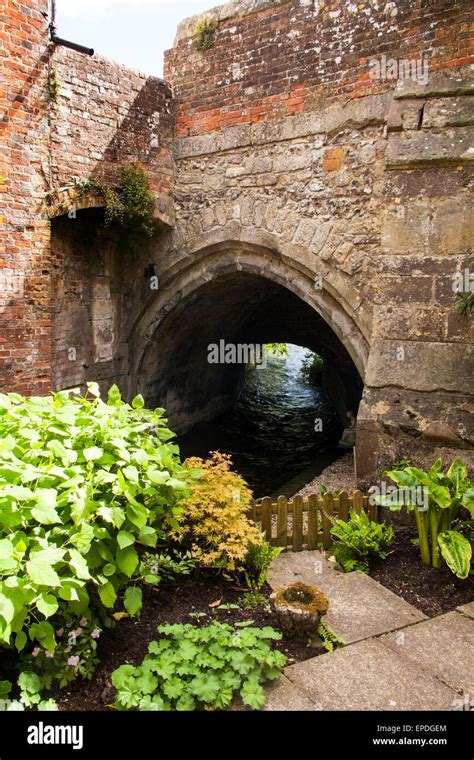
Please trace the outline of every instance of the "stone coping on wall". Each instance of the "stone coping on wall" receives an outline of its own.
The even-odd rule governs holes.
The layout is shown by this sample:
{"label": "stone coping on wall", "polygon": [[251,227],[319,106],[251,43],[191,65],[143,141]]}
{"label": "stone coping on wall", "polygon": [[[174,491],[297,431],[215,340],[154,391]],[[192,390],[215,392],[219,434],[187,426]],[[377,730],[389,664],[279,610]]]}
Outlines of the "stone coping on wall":
{"label": "stone coping on wall", "polygon": [[[222,21],[231,18],[236,18],[246,16],[264,10],[268,8],[286,4],[289,0],[235,0],[215,7],[194,16],[184,19],[178,26],[174,41],[174,47],[183,39],[191,38],[194,35],[195,29],[200,19],[205,18],[211,20],[215,20]],[[299,5],[306,6],[313,4],[313,0],[299,0]]]}

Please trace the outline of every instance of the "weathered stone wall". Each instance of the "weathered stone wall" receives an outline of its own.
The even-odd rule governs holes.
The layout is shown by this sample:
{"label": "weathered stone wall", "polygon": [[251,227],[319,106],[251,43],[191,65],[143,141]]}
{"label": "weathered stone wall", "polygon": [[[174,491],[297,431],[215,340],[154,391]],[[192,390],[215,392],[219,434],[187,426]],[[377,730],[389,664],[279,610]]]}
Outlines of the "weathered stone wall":
{"label": "weathered stone wall", "polygon": [[474,407],[473,321],[460,315],[454,307],[453,278],[456,272],[466,273],[470,255],[473,251],[474,210],[472,202],[473,164],[474,82],[459,78],[435,80],[424,86],[406,82],[395,95],[388,113],[380,255],[375,278],[374,319],[364,401],[359,416],[359,434],[366,444],[360,463],[360,473],[389,465],[404,452],[403,456],[425,462],[437,455],[447,458],[459,455],[473,463]]}
{"label": "weathered stone wall", "polygon": [[[167,54],[166,72],[177,98],[175,257],[183,262],[200,259],[201,270],[197,276],[219,277],[220,266],[255,271],[294,290],[322,316],[351,356],[366,386],[359,414],[357,460],[360,482],[403,455],[425,463],[439,453],[450,456],[460,453],[473,463],[472,328],[454,309],[453,275],[465,269],[472,246],[472,134],[473,110],[472,85],[461,77],[472,57],[472,13],[467,2],[449,3],[317,3],[235,2],[205,16],[220,19],[212,49],[201,53],[193,49],[192,38],[198,18],[181,24],[174,49]],[[430,67],[426,86],[370,79],[370,58],[420,59]]]}
{"label": "weathered stone wall", "polygon": [[104,203],[100,194],[77,192],[83,180],[91,180],[105,186],[119,184],[122,167],[138,162],[145,167],[155,199],[155,216],[158,225],[155,242],[162,237],[162,228],[173,224],[174,214],[173,193],[174,171],[173,151],[174,123],[173,103],[170,87],[160,79],[149,77],[97,56],[90,58],[63,48],[55,48],[52,65],[58,89],[57,96],[51,104],[51,186],[56,189],[48,196],[50,216],[63,215],[54,219],[52,240],[53,286],[52,380],[54,388],[81,386],[88,380],[101,381],[105,388],[115,382],[126,384],[128,352],[124,351],[121,312],[123,297],[129,280],[140,281],[140,275],[136,268],[135,249],[147,248],[145,241],[136,242],[115,230],[104,229],[103,213],[84,210]]}

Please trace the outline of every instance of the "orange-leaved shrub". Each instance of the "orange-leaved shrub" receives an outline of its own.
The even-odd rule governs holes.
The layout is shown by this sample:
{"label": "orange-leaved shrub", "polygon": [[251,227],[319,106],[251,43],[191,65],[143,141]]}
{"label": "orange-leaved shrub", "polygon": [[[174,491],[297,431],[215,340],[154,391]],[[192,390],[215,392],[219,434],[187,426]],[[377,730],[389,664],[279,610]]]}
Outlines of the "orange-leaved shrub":
{"label": "orange-leaved shrub", "polygon": [[248,513],[252,494],[247,484],[242,477],[231,469],[231,457],[217,452],[212,452],[210,460],[204,460],[194,457],[186,460],[185,466],[198,475],[191,486],[191,495],[184,503],[182,512],[178,517],[180,529],[177,537],[180,542],[188,546],[204,566],[222,568],[233,570],[243,567],[250,544],[258,544],[262,542],[261,533],[248,517]]}

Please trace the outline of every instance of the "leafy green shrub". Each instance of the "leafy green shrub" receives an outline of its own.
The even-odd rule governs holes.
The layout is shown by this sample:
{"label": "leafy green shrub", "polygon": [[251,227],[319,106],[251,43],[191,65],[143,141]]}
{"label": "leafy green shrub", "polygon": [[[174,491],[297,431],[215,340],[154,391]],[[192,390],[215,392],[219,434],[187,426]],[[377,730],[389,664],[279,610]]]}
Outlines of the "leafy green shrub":
{"label": "leafy green shrub", "polygon": [[357,570],[363,572],[367,572],[370,557],[387,558],[388,549],[393,540],[394,533],[392,527],[371,521],[363,510],[359,516],[355,511],[351,509],[349,521],[336,520],[330,532],[336,540],[333,550],[336,559],[346,572]]}
{"label": "leafy green shrub", "polygon": [[337,635],[330,626],[325,623],[321,621],[317,629],[317,633],[321,640],[324,647],[327,651],[332,651],[336,648],[344,646],[344,640]]}
{"label": "leafy green shrub", "polygon": [[244,480],[236,473],[231,470],[231,460],[229,456],[214,452],[209,460],[204,461],[197,458],[188,459],[185,463],[191,475],[198,476],[191,488],[191,494],[187,499],[178,518],[179,530],[176,537],[185,547],[189,547],[193,555],[199,557],[202,565],[232,570],[243,567],[249,543],[261,543],[261,533],[248,517],[251,499],[251,492]]}
{"label": "leafy green shrub", "polygon": [[105,223],[107,227],[114,222],[126,227],[138,229],[148,237],[152,237],[155,231],[155,224],[153,215],[154,205],[154,197],[151,191],[147,174],[139,164],[133,164],[123,169],[121,177],[121,183],[118,188],[106,187],[95,185],[105,196]]}
{"label": "leafy green shrub", "polygon": [[[162,410],[145,411],[142,397],[137,397],[130,406],[122,402],[118,387],[111,388],[106,404],[100,399],[98,386],[90,383],[86,399],[72,392],[61,392],[48,397],[26,399],[16,394],[0,395],[0,641],[22,652],[29,641],[53,653],[57,642],[52,621],[77,616],[90,617],[92,605],[112,610],[121,590],[135,578],[139,565],[138,549],[154,547],[170,530],[178,527],[179,500],[187,494],[184,468],[180,465],[177,447],[171,444],[172,433],[167,429]],[[133,589],[133,614],[141,607],[141,589]]]}
{"label": "leafy green shrub", "polygon": [[225,709],[232,701],[235,694],[240,694],[244,703],[255,709],[259,709],[265,704],[265,694],[261,684],[267,680],[277,678],[285,664],[285,657],[281,652],[271,650],[270,640],[281,640],[281,635],[269,627],[261,629],[248,627],[240,629],[214,622],[208,626],[200,628],[189,624],[170,625],[160,626],[157,630],[166,637],[150,643],[147,655],[139,666],[123,665],[112,673],[112,683],[117,690],[116,707],[123,710],[159,711],[168,710]]}
{"label": "leafy green shrub", "polygon": [[13,699],[10,697],[13,687],[12,683],[8,681],[4,681],[0,682],[0,711],[23,711],[26,709],[35,709],[39,711],[58,711],[58,706],[54,699],[43,700],[41,694],[43,689],[43,685],[41,680],[37,674],[33,672],[23,671],[18,678],[18,687],[15,691],[19,691],[18,699]]}
{"label": "leafy green shrub", "polygon": [[288,345],[285,343],[268,343],[265,347],[268,352],[276,356],[289,356]]}
{"label": "leafy green shrub", "polygon": [[[474,519],[474,492],[473,483],[469,480],[466,466],[459,460],[455,460],[445,473],[443,461],[439,458],[428,472],[412,466],[384,473],[399,486],[400,496],[398,502],[391,497],[386,505],[382,499],[378,499],[382,506],[387,506],[392,510],[399,510],[406,506],[408,510],[414,512],[418,530],[420,553],[423,563],[441,569],[444,561],[455,575],[462,579],[469,577],[472,555],[472,547],[470,541],[462,534],[465,528],[465,523],[459,519],[463,507]],[[427,495],[427,505],[417,503],[416,495],[422,491]]]}

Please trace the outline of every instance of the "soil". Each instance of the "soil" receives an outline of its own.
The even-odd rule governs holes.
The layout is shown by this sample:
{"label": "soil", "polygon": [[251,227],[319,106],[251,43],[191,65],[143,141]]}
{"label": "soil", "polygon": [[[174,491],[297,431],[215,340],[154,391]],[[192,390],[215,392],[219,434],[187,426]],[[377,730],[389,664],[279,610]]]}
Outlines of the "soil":
{"label": "soil", "polygon": [[[192,623],[198,625],[207,625],[216,620],[220,622],[231,624],[241,621],[254,621],[256,627],[270,626],[283,633],[283,639],[274,645],[286,655],[288,665],[322,654],[327,650],[321,648],[311,648],[289,638],[281,631],[275,614],[263,606],[250,610],[244,608],[225,610],[217,608],[221,605],[241,603],[245,588],[240,588],[235,580],[226,580],[221,574],[206,570],[197,577],[179,578],[173,582],[163,582],[157,587],[143,586],[143,608],[140,622],[125,618],[116,623],[113,629],[104,631],[99,641],[98,652],[100,663],[91,681],[77,680],[56,695],[62,711],[103,711],[113,703],[115,691],[111,684],[111,674],[116,668],[125,663],[139,664],[147,653],[149,643],[160,638],[156,631],[157,626],[167,623]],[[194,618],[190,613],[205,612],[205,617]],[[271,589],[267,584],[262,591],[269,598]]]}
{"label": "soil", "polygon": [[391,552],[386,560],[374,560],[371,564],[369,575],[428,616],[431,617],[454,610],[458,606],[474,601],[474,577],[463,580],[457,578],[446,566],[441,569],[425,566],[421,561],[418,547],[410,540],[416,537],[416,532],[407,527],[399,526],[396,530]]}

